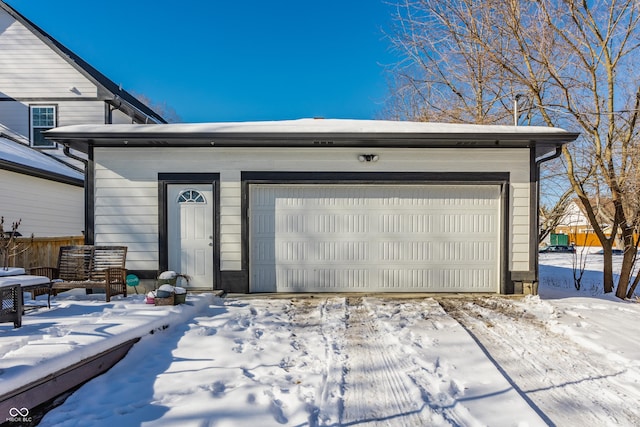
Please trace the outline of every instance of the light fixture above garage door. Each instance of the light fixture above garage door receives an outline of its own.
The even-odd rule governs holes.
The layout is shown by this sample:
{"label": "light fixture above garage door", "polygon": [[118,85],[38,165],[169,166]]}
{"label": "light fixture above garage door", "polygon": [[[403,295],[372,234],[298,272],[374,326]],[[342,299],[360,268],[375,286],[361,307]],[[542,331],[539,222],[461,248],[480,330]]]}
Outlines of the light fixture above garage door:
{"label": "light fixture above garage door", "polygon": [[379,158],[380,157],[376,154],[361,154],[358,156],[358,160],[361,162],[377,162]]}

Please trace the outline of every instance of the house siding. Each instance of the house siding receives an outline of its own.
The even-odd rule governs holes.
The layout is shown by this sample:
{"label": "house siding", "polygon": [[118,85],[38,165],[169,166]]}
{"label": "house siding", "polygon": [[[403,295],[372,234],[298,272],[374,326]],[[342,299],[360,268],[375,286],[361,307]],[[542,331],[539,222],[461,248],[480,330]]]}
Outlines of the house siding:
{"label": "house siding", "polygon": [[0,96],[16,98],[62,98],[97,97],[97,86],[74,68],[28,29],[3,10],[0,10],[0,52],[0,86],[2,90]]}
{"label": "house siding", "polygon": [[107,171],[101,171],[97,174],[96,183],[101,187],[96,190],[95,213],[95,238],[96,244],[115,244],[128,246],[127,263],[138,269],[157,269],[158,227],[158,213],[157,180],[141,180],[136,177],[129,179],[115,176]]}
{"label": "house siding", "polygon": [[22,220],[19,231],[24,237],[32,234],[36,237],[73,236],[82,236],[84,225],[84,217],[83,188],[41,179],[0,169],[0,196],[4,202],[0,213],[5,219],[5,228],[9,228],[12,223],[20,219]]}
{"label": "house siding", "polygon": [[13,131],[26,137],[30,137],[30,128],[29,105],[55,105],[58,123],[59,126],[71,125],[81,123],[96,123],[103,124],[105,119],[104,108],[104,102],[100,101],[89,101],[85,100],[81,102],[71,101],[48,101],[44,99],[32,102],[6,101],[0,102],[0,123]]}
{"label": "house siding", "polygon": [[131,124],[132,122],[132,118],[121,111],[119,110],[115,110],[111,112],[112,116],[111,120],[112,124]]}
{"label": "house siding", "polygon": [[[80,123],[98,123],[103,124],[105,119],[104,108],[105,103],[101,101],[97,101],[83,100],[82,102],[72,101],[55,101],[49,102],[43,99],[37,102],[0,101],[0,124],[30,140],[30,128],[29,105],[55,105],[58,124],[60,126],[70,125]],[[65,155],[61,146],[54,149],[45,148],[46,153],[53,156],[66,163],[81,169],[84,168],[84,164]],[[83,153],[74,152],[75,156],[86,157]]]}
{"label": "house siding", "polygon": [[53,103],[57,106],[58,122],[58,126],[63,126],[81,123],[90,123],[103,124],[105,120],[104,107],[104,102],[100,101],[92,101],[74,102],[63,101]]}
{"label": "house siding", "polygon": [[95,168],[95,244],[122,244],[130,247],[127,268],[138,270],[157,270],[158,263],[158,173],[220,173],[220,266],[222,271],[238,271],[242,269],[242,200],[241,171],[350,172],[508,172],[510,176],[509,200],[507,204],[509,212],[509,249],[508,269],[512,271],[531,271],[529,251],[530,192],[529,151],[521,149],[469,149],[465,153],[460,149],[392,149],[386,148],[366,149],[379,155],[380,159],[377,163],[361,163],[356,159],[363,150],[351,148],[187,148],[121,148],[98,148],[94,150]]}
{"label": "house siding", "polygon": [[27,138],[29,134],[29,105],[21,102],[13,101],[0,101],[0,123],[9,129]]}

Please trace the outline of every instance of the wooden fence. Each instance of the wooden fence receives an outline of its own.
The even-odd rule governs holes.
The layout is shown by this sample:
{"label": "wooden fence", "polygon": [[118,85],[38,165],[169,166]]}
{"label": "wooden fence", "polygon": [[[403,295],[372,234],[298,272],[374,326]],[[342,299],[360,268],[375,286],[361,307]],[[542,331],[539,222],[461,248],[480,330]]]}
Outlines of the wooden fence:
{"label": "wooden fence", "polygon": [[593,233],[577,233],[573,234],[569,233],[569,241],[576,246],[600,247],[602,246],[596,235]]}
{"label": "wooden fence", "polygon": [[26,250],[10,260],[9,267],[22,267],[26,269],[39,266],[47,266],[56,267],[60,247],[70,245],[80,245],[84,244],[84,236],[66,236],[64,237],[47,237],[35,238],[21,237],[16,239],[16,242],[23,244]]}

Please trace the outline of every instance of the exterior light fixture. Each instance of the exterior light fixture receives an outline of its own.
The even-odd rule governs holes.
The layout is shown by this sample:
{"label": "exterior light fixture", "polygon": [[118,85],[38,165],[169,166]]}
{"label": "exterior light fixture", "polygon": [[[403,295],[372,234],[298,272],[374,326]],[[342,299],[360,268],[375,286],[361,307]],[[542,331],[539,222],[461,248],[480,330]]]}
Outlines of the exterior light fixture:
{"label": "exterior light fixture", "polygon": [[362,154],[358,156],[358,160],[361,162],[377,162],[379,158],[380,157],[376,154]]}

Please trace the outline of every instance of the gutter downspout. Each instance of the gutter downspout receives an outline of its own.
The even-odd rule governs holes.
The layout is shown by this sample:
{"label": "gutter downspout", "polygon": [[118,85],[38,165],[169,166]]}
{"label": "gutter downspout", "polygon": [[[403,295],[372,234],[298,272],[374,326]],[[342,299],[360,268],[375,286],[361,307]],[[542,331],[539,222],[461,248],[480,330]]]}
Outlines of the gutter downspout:
{"label": "gutter downspout", "polygon": [[562,153],[562,145],[558,145],[557,147],[556,145],[556,150],[554,154],[547,156],[549,157],[544,157],[539,160],[535,161],[536,167],[539,171],[539,166],[543,163],[554,159],[559,157]]}
{"label": "gutter downspout", "polygon": [[75,155],[70,152],[70,147],[66,144],[64,144],[64,146],[63,153],[68,157],[75,160],[79,161],[84,164],[85,170],[86,172],[86,168],[88,163],[89,162],[85,159]]}
{"label": "gutter downspout", "polygon": [[538,239],[540,226],[539,223],[539,211],[540,189],[540,174],[541,164],[557,158],[562,154],[562,144],[556,146],[556,151],[552,154],[535,161],[535,174],[536,186],[535,205],[533,225],[534,237],[532,240],[531,248],[531,252],[533,256],[533,263],[535,275],[534,282],[532,284],[531,295],[538,295],[539,275]]}
{"label": "gutter downspout", "polygon": [[69,145],[65,144],[64,145],[63,153],[70,158],[79,161],[84,164],[84,181],[83,185],[84,195],[84,228],[83,233],[85,240],[85,245],[87,242],[87,227],[90,215],[87,201],[90,200],[90,195],[88,182],[89,178],[88,174],[89,162],[87,159],[84,159],[71,153]]}

